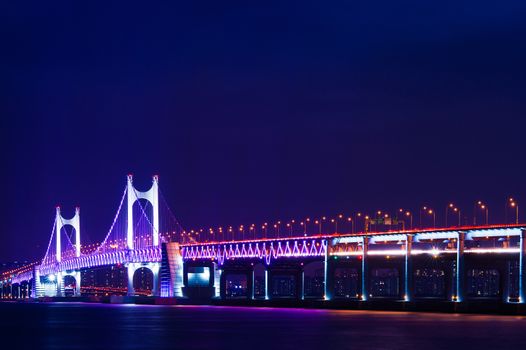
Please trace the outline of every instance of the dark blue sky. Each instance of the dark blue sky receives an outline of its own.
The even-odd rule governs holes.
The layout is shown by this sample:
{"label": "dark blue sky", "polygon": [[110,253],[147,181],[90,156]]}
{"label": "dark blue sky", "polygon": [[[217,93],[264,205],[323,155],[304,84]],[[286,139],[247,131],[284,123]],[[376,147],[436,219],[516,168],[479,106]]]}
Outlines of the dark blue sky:
{"label": "dark blue sky", "polygon": [[43,255],[48,240],[56,203],[60,203],[68,217],[77,203],[82,209],[82,232],[92,240],[102,240],[113,218],[128,172],[133,172],[139,189],[147,189],[152,173],[159,173],[162,191],[181,224],[187,228],[258,222],[370,210],[433,205],[440,211],[449,200],[457,201],[468,214],[475,199],[489,201],[495,222],[501,218],[505,199],[509,194],[526,199],[524,129],[526,125],[526,3],[522,1],[464,1],[438,2],[372,1],[354,2],[296,1],[232,2],[202,1],[189,4],[101,4],[65,2],[0,4],[0,135],[3,194],[0,229],[0,260],[35,259]]}

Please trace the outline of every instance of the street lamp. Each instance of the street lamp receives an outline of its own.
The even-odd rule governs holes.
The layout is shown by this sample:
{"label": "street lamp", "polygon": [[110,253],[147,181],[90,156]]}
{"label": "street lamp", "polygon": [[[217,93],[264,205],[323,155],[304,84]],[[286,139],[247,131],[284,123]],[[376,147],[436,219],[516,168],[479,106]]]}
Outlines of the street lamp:
{"label": "street lamp", "polygon": [[428,211],[428,207],[427,206],[423,206],[419,211],[419,227],[422,228],[422,212],[426,213]]}
{"label": "street lamp", "polygon": [[351,223],[351,234],[354,233],[354,219],[353,221],[352,217],[348,217],[347,220],[347,221]]}
{"label": "street lamp", "polygon": [[280,229],[281,221],[278,221],[277,223],[273,225],[275,233],[276,235],[277,233],[277,238],[280,238]]}
{"label": "street lamp", "polygon": [[385,223],[382,218],[382,212],[383,211],[379,210],[375,213],[378,215],[376,217],[371,219],[371,225],[373,224],[375,225],[373,229],[377,232],[378,232],[380,228],[379,227],[379,223],[381,222]]}
{"label": "street lamp", "polygon": [[362,213],[358,212],[359,213],[355,214],[354,220],[355,224],[355,230],[358,230],[358,222],[357,218],[358,218],[362,216]]}
{"label": "street lamp", "polygon": [[410,221],[410,228],[412,231],[413,227],[413,216],[411,212],[410,211],[406,211],[405,214],[406,217],[409,217]]}
{"label": "street lamp", "polygon": [[476,210],[477,206],[482,210],[485,212],[485,222],[487,226],[488,224],[489,220],[489,209],[487,205],[480,201],[479,201],[475,204],[474,217],[474,225],[476,225]]}
{"label": "street lamp", "polygon": [[339,214],[335,220],[336,220],[336,233],[337,231],[337,222],[338,220],[342,220],[344,216],[342,215],[344,214]]}
{"label": "street lamp", "polygon": [[397,211],[399,212],[398,217],[400,219],[402,226],[402,230],[406,230],[407,228],[406,224],[405,219],[403,219],[404,216],[410,219],[410,222],[409,229],[412,229],[413,223],[413,217],[411,212],[407,210],[407,211],[402,208],[401,208]]}
{"label": "street lamp", "polygon": [[519,206],[518,204],[513,198],[509,198],[509,203],[512,208],[515,208],[515,223],[518,224],[519,222]]}
{"label": "street lamp", "polygon": [[334,223],[335,225],[335,229],[334,233],[336,234],[338,231],[338,223],[336,219],[331,219],[331,223]]}
{"label": "street lamp", "polygon": [[437,227],[436,226],[436,215],[435,211],[434,211],[431,209],[430,208],[427,212],[428,214],[433,216],[433,228]]}
{"label": "street lamp", "polygon": [[477,210],[477,206],[482,210],[485,212],[485,218],[486,226],[488,223],[489,213],[489,209],[487,205],[486,205],[481,201],[477,201],[474,205],[474,217],[473,222],[475,226],[476,224]]}
{"label": "street lamp", "polygon": [[454,210],[455,207],[453,203],[450,203],[447,207],[446,205],[445,214],[445,227],[448,227],[448,215],[449,209]]}
{"label": "street lamp", "polygon": [[458,225],[460,228],[461,224],[461,212],[459,208],[455,207],[454,209],[453,207],[453,211],[456,213],[458,213]]}
{"label": "street lamp", "polygon": [[427,214],[428,211],[432,209],[425,206],[421,208],[420,209],[418,212],[418,224],[420,227],[420,228],[424,227],[422,225],[422,213]]}
{"label": "street lamp", "polygon": [[245,231],[244,229],[244,225],[240,225],[239,231],[241,232],[241,240],[244,240],[244,235]]}
{"label": "street lamp", "polygon": [[315,224],[319,226],[319,234],[321,235],[322,226],[321,221],[322,220],[315,220]]}

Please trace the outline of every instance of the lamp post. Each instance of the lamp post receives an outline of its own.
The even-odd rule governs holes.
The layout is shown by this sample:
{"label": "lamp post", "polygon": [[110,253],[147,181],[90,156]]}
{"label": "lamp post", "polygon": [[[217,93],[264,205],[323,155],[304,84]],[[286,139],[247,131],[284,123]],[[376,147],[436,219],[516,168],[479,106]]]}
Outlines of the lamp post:
{"label": "lamp post", "polygon": [[411,212],[402,208],[401,207],[398,211],[399,213],[399,217],[402,224],[402,230],[406,230],[407,229],[407,225],[406,224],[405,219],[403,219],[404,216],[408,218],[409,218],[410,222],[409,229],[412,229],[413,223],[413,217]]}
{"label": "lamp post", "polygon": [[435,211],[434,211],[431,209],[430,208],[427,212],[428,214],[433,216],[433,228],[437,227],[436,226],[436,215]]}
{"label": "lamp post", "polygon": [[428,210],[427,206],[423,206],[419,211],[419,227],[422,228],[422,210],[424,213]]}
{"label": "lamp post", "polygon": [[454,212],[458,213],[458,225],[460,228],[461,224],[461,212],[459,208],[456,207],[454,208],[453,209]]}
{"label": "lamp post", "polygon": [[445,214],[445,227],[448,227],[448,217],[449,209],[455,210],[454,209],[455,207],[453,203],[450,203],[447,207],[446,205]]}
{"label": "lamp post", "polygon": [[292,235],[293,229],[293,223],[296,221],[292,220],[290,220],[292,221],[286,224],[286,225],[289,229],[289,237],[292,237],[293,233]]}
{"label": "lamp post", "polygon": [[515,208],[515,223],[518,224],[519,222],[519,207],[518,203],[511,198],[510,199],[510,206],[513,208]]}
{"label": "lamp post", "polygon": [[358,230],[358,226],[357,228],[358,223],[357,218],[361,217],[362,215],[363,214],[359,212],[357,213],[356,213],[354,218],[355,226],[355,230]]}
{"label": "lamp post", "polygon": [[354,219],[353,221],[352,217],[348,217],[347,220],[347,221],[351,223],[351,234],[353,234],[355,229],[354,228]]}
{"label": "lamp post", "polygon": [[321,235],[322,226],[321,221],[322,220],[315,220],[315,224],[318,225],[319,229],[319,232],[317,232]]}
{"label": "lamp post", "polygon": [[[475,209],[476,209],[477,205],[485,214],[485,221],[486,225],[488,225],[489,219],[489,209],[487,205],[480,201],[478,201],[475,205]],[[474,215],[474,225],[476,225],[476,210],[475,210]]]}
{"label": "lamp post", "polygon": [[409,217],[410,221],[410,230],[414,229],[413,228],[413,216],[411,212],[410,211],[406,211],[405,213],[406,217]]}
{"label": "lamp post", "polygon": [[476,215],[477,209],[477,205],[485,214],[485,222],[487,226],[489,222],[489,210],[488,206],[481,201],[479,201],[475,203],[474,208],[474,217],[473,222],[475,226],[476,224],[476,219],[477,213]]}
{"label": "lamp post", "polygon": [[279,221],[275,224],[274,225],[275,233],[277,233],[277,238],[280,238],[280,229],[281,221]]}

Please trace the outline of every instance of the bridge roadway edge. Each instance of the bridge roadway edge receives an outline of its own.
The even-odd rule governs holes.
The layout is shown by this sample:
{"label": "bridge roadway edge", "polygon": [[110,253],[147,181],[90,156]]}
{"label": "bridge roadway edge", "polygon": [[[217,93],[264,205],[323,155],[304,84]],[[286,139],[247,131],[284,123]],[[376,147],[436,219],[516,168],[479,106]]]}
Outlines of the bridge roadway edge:
{"label": "bridge roadway edge", "polygon": [[27,300],[4,300],[0,302],[19,303],[84,303],[107,304],[129,304],[167,306],[174,305],[197,306],[211,306],[283,308],[334,310],[378,311],[401,312],[411,312],[465,314],[480,314],[526,316],[526,303],[489,303],[482,301],[449,302],[423,301],[406,302],[402,301],[388,300],[363,301],[335,300],[328,301],[324,300],[305,300],[283,299],[259,300],[237,299],[211,299],[193,300],[186,298],[171,298],[128,296],[118,297],[105,296],[101,297],[45,297]]}

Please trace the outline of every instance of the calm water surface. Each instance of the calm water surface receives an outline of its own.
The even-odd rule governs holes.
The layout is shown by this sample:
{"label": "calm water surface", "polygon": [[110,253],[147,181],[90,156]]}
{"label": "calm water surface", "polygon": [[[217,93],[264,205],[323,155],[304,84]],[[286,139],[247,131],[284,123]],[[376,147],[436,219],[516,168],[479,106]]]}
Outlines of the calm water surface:
{"label": "calm water surface", "polygon": [[10,343],[19,349],[33,348],[66,349],[288,349],[448,349],[517,349],[526,346],[526,318],[522,317],[364,311],[348,311],[260,308],[191,306],[153,306],[68,303],[40,304],[0,303],[2,346]]}

